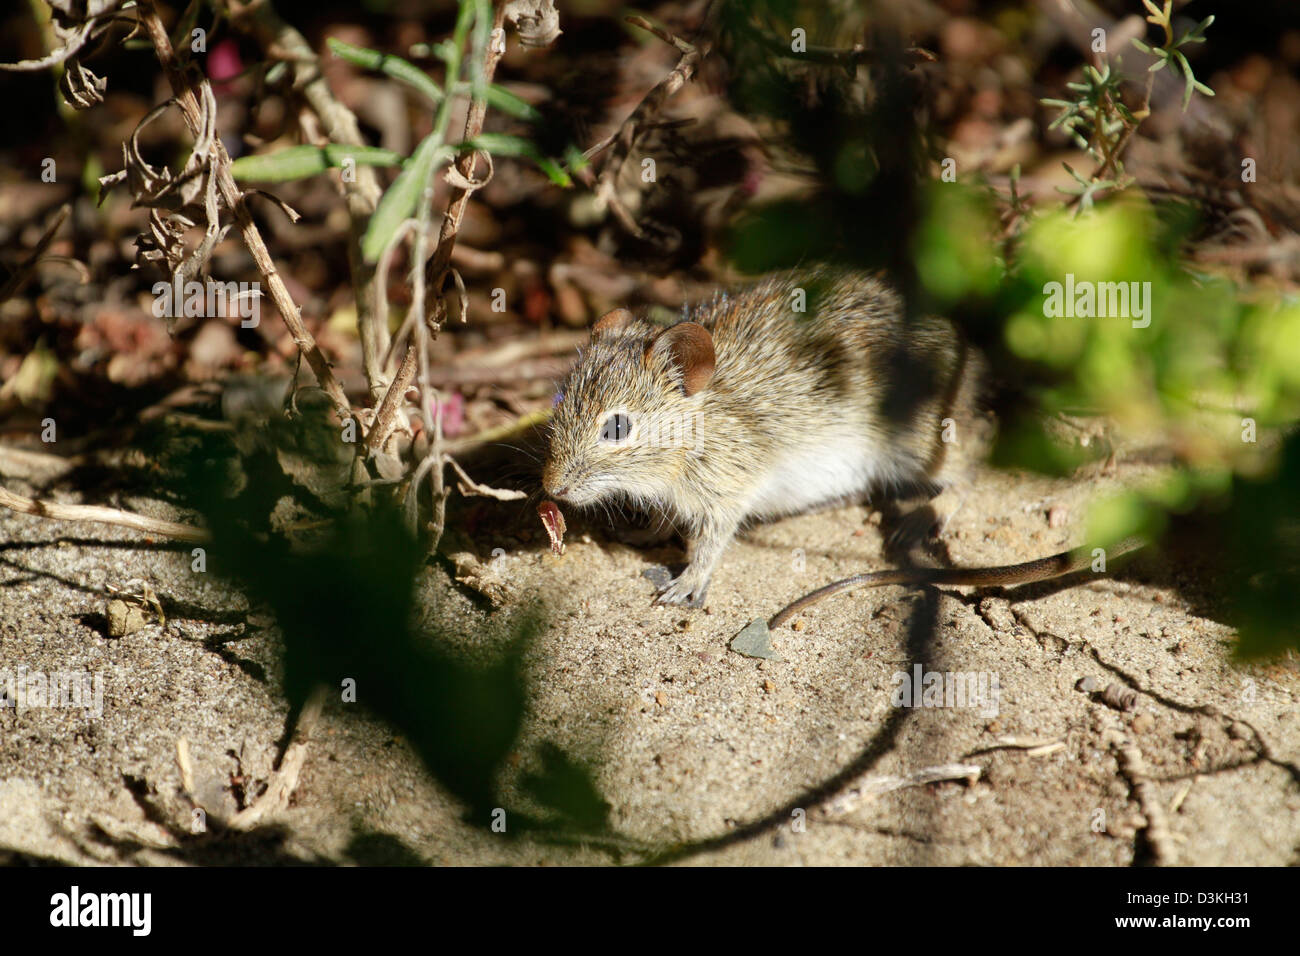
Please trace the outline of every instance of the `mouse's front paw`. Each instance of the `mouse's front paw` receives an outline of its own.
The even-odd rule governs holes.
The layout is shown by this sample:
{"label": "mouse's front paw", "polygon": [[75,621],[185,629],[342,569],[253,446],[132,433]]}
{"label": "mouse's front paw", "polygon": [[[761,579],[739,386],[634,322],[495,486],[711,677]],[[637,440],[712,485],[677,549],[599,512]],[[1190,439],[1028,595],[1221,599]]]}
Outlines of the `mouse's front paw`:
{"label": "mouse's front paw", "polygon": [[666,605],[682,605],[697,608],[703,606],[709,582],[692,572],[692,568],[688,568],[682,574],[668,582],[662,589],[655,602]]}

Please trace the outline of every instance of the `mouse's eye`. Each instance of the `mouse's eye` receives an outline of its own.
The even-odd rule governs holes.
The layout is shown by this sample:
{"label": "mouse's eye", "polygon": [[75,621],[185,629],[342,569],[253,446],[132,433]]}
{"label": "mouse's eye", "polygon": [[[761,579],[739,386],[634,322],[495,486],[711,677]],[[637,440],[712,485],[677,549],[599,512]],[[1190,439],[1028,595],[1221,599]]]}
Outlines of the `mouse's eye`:
{"label": "mouse's eye", "polygon": [[553,397],[552,404],[552,408],[556,407],[562,403],[564,396],[562,392],[557,392]]}
{"label": "mouse's eye", "polygon": [[600,438],[603,443],[622,443],[629,437],[631,429],[631,419],[625,414],[620,412],[609,415],[602,427]]}

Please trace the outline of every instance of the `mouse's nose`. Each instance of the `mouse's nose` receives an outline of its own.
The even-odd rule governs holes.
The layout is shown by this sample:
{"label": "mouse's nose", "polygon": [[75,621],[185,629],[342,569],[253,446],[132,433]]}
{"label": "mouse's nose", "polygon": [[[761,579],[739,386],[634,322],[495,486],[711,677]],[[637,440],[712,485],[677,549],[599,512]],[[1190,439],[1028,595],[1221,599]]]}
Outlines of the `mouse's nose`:
{"label": "mouse's nose", "polygon": [[570,491],[567,483],[561,484],[561,477],[549,462],[543,469],[542,484],[545,491],[552,498],[562,498]]}

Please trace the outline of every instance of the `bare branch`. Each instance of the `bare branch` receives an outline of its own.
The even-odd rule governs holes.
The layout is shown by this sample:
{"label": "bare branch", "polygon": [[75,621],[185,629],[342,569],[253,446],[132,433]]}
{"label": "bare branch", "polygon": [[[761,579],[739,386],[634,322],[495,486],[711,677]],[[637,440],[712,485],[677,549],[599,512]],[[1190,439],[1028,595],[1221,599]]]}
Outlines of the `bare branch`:
{"label": "bare branch", "polygon": [[[243,200],[243,195],[230,172],[230,159],[219,137],[213,139],[215,181],[226,204],[232,211],[241,234],[298,349],[312,369],[322,389],[329,396],[340,422],[352,418],[349,403],[327,360],[302,320],[300,312],[278,272],[267,247]],[[152,0],[139,0],[138,7],[141,23],[151,41],[191,132],[198,136],[203,127],[204,117],[195,87],[206,96],[212,96],[207,79],[194,79],[179,62]]]}
{"label": "bare branch", "polygon": [[54,520],[69,521],[89,521],[130,528],[142,532],[189,542],[205,542],[210,540],[210,535],[206,530],[183,524],[149,517],[109,507],[60,503],[28,498],[0,487],[0,505],[14,511]]}

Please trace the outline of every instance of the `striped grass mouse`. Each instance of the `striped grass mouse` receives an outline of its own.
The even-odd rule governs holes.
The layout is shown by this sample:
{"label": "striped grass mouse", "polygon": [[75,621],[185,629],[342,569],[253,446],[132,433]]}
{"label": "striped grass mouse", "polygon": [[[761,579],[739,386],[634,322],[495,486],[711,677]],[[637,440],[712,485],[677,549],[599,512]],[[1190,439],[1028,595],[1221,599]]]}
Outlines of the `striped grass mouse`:
{"label": "striped grass mouse", "polygon": [[728,543],[745,522],[777,517],[879,491],[937,496],[925,520],[952,510],[988,428],[977,407],[982,362],[949,322],[933,318],[906,321],[898,296],[876,278],[849,271],[822,267],[777,274],[732,294],[719,294],[678,323],[663,327],[618,308],[602,317],[555,400],[542,481],[548,496],[581,508],[621,501],[669,517],[691,539],[690,563],[659,595],[659,603],[702,605],[714,570]]}

